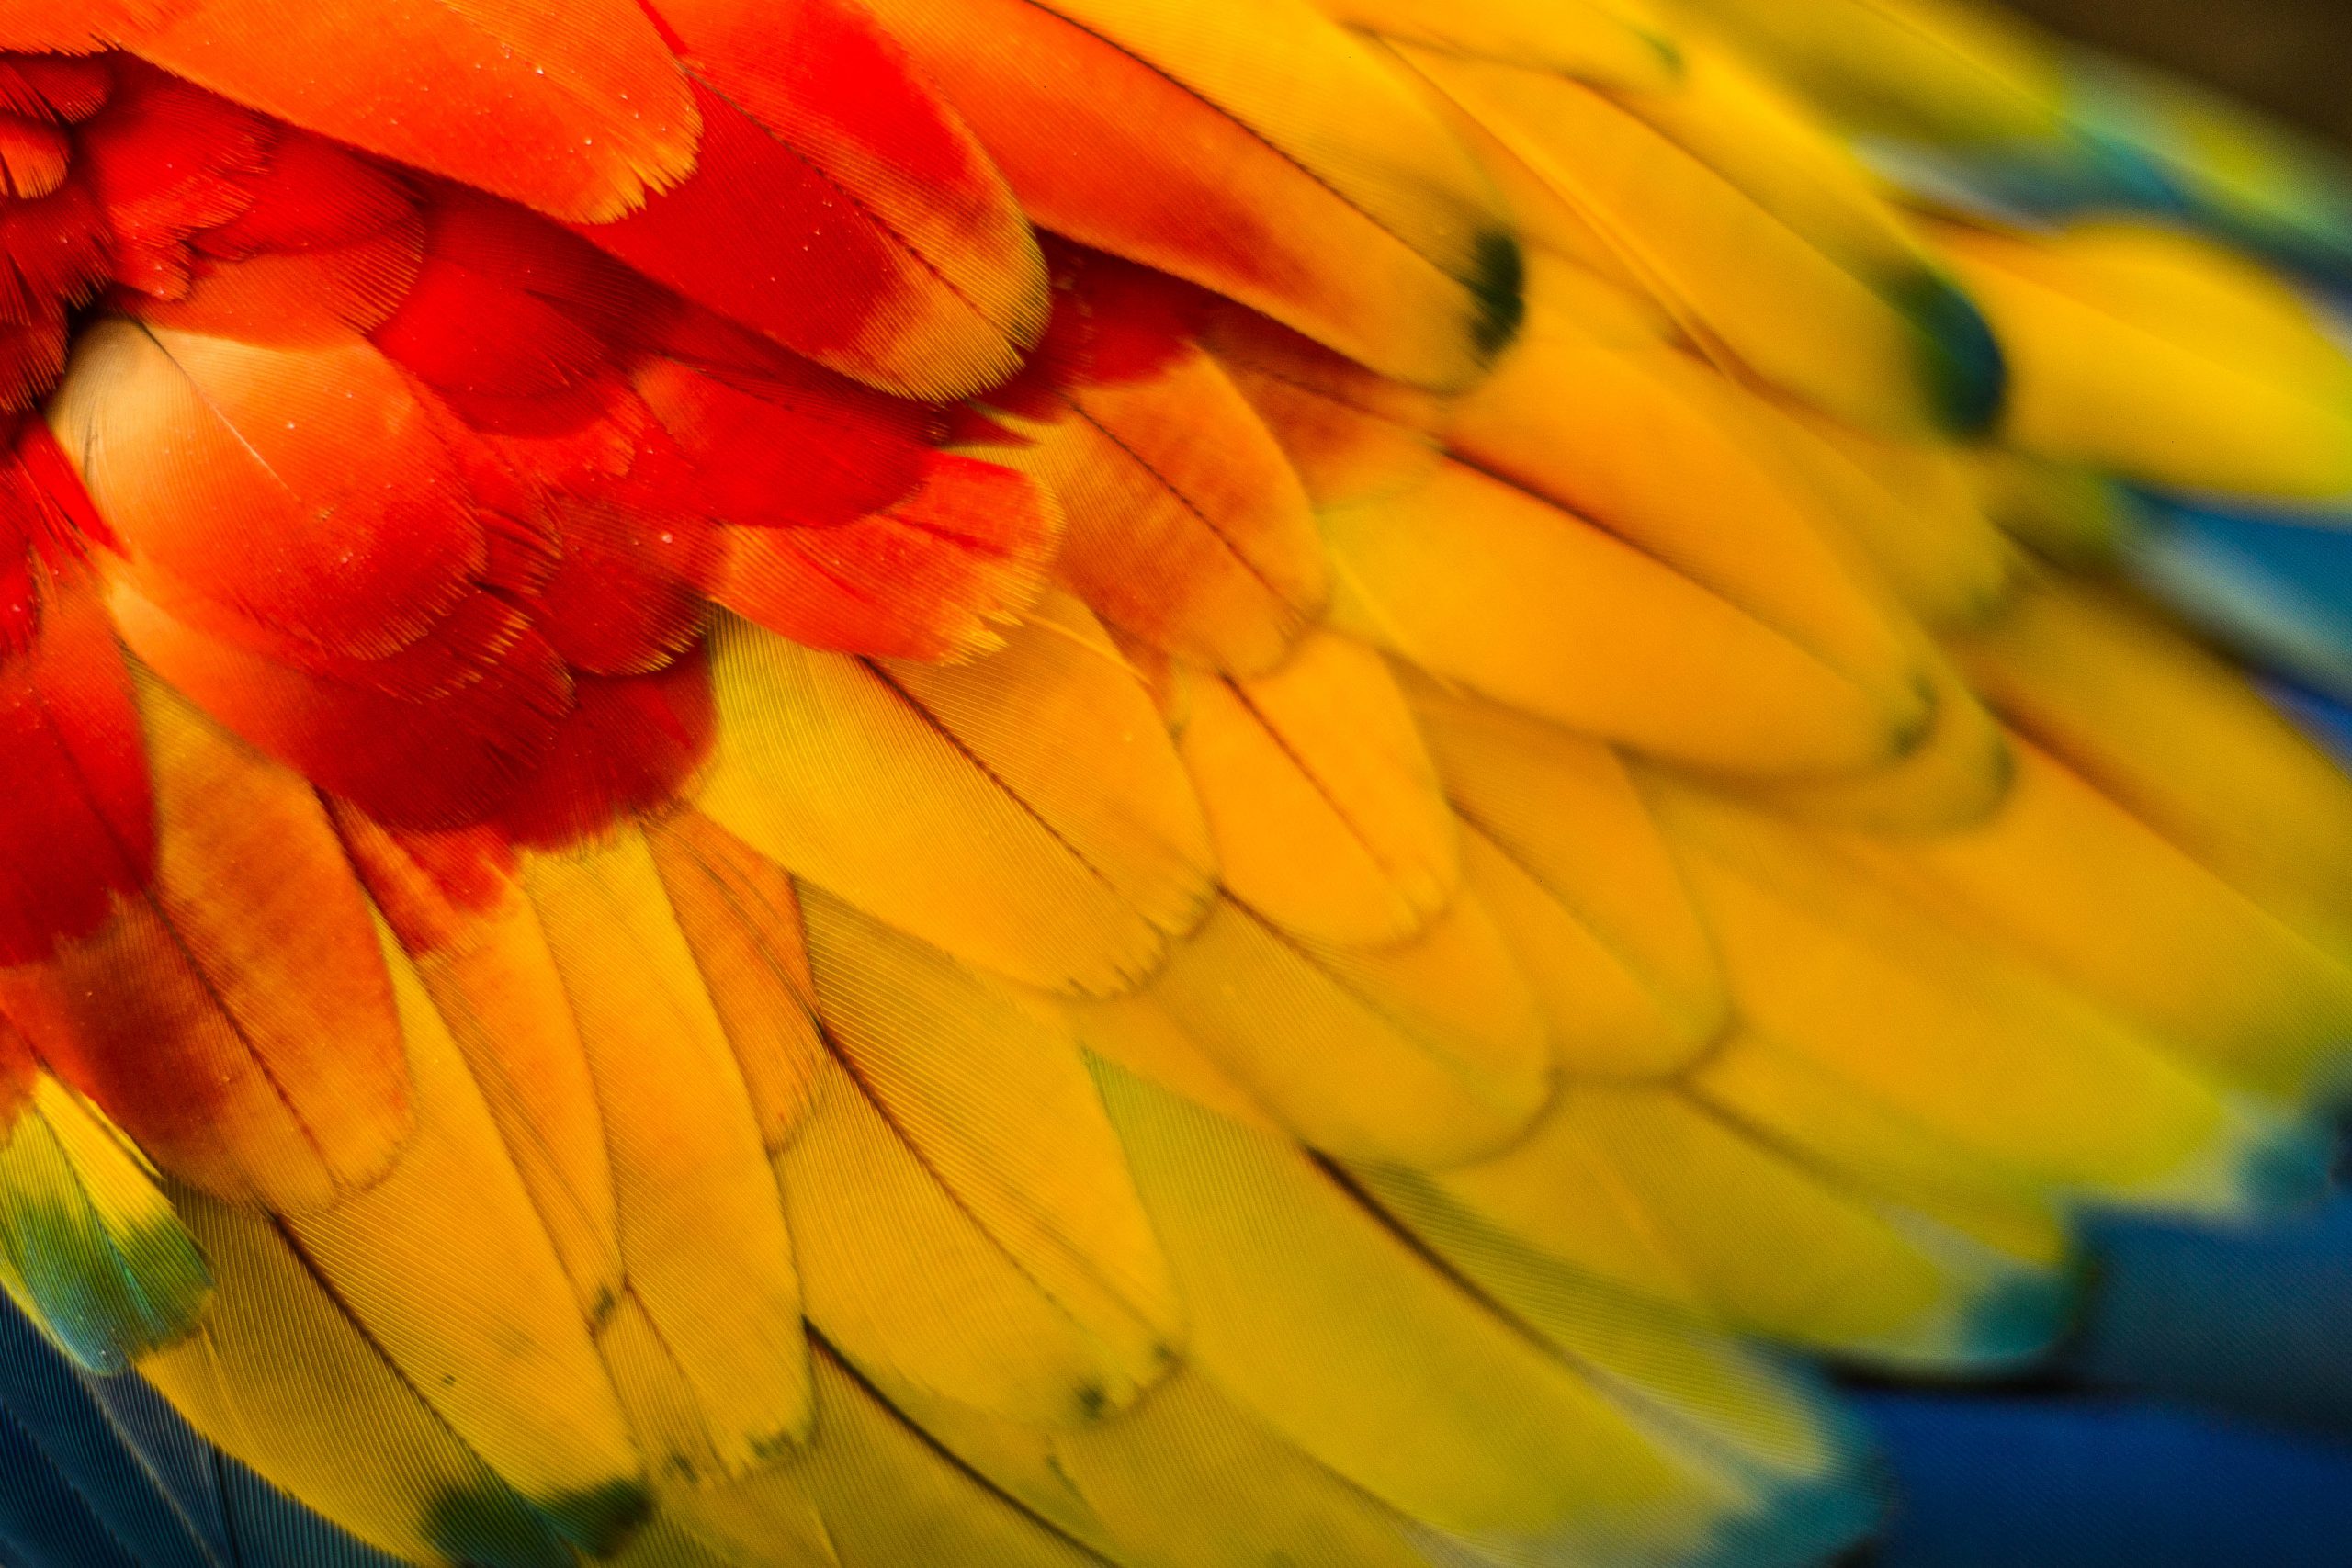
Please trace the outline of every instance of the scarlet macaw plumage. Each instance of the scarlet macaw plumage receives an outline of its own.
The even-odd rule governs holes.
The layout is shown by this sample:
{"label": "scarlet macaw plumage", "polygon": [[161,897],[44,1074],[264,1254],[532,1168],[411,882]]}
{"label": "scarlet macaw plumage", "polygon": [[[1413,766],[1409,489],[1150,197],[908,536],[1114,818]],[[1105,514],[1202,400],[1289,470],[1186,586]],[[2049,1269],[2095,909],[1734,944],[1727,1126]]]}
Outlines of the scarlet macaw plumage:
{"label": "scarlet macaw plumage", "polygon": [[2340,695],[2352,641],[2211,529],[2314,529],[2352,493],[2352,365],[2298,278],[2352,260],[2327,176],[2207,107],[2109,82],[2091,112],[2039,42],[1907,0],[0,0],[0,1281],[31,1329],[0,1344],[28,1450],[17,1552],[70,1556],[81,1517],[134,1562],[256,1552],[471,1565],[1792,1563],[1826,1561],[1871,1534],[1885,1505],[1867,1438],[1804,1359],[1932,1379],[2030,1365],[2067,1325],[2086,1209],[2257,1217],[2324,1185],[2320,1100],[2352,1043],[2352,787],[2322,750],[2177,617]]}

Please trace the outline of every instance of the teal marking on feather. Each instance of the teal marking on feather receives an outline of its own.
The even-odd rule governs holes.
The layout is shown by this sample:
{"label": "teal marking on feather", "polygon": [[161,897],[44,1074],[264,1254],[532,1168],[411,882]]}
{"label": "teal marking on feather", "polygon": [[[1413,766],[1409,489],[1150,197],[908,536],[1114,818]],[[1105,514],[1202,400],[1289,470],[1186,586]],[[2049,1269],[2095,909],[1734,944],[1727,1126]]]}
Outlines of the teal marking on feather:
{"label": "teal marking on feather", "polygon": [[0,1282],[62,1350],[91,1371],[110,1376],[194,1332],[211,1292],[210,1274],[192,1238],[141,1163],[93,1112],[57,1085],[45,1082],[0,1149]]}
{"label": "teal marking on feather", "polygon": [[2237,1172],[2237,1186],[2248,1209],[2257,1214],[2270,1215],[2303,1210],[2318,1203],[2330,1191],[2335,1148],[2332,1130],[2314,1120],[2291,1124],[2273,1135],[2260,1139],[2242,1156]]}
{"label": "teal marking on feather", "polygon": [[33,1319],[80,1365],[99,1375],[119,1374],[143,1357],[179,1342],[195,1329],[211,1289],[209,1275],[186,1231],[174,1223],[110,1231],[90,1213],[45,1203],[10,1207],[0,1218],[0,1240]]}
{"label": "teal marking on feather", "polygon": [[[1364,1191],[1489,1300],[1555,1345],[1681,1451],[1703,1452],[1711,1463],[1736,1472],[1768,1501],[1755,1514],[1722,1520],[1690,1562],[1734,1564],[1828,1562],[1866,1534],[1881,1510],[1876,1461],[1866,1435],[1815,1369],[1789,1353],[1733,1340],[1722,1327],[1538,1251],[1461,1204],[1423,1173],[1404,1167],[1351,1168]],[[1754,1388],[1771,1390],[1805,1413],[1820,1451],[1802,1467],[1745,1448],[1652,1387],[1644,1393],[1638,1366],[1644,1355],[1672,1357],[1683,1347],[1738,1356]],[[1629,1359],[1615,1366],[1599,1346],[1611,1346]]]}
{"label": "teal marking on feather", "polygon": [[445,1491],[428,1504],[421,1533],[452,1562],[476,1568],[577,1568],[578,1557],[550,1528],[548,1521],[504,1484],[489,1480],[481,1487]]}
{"label": "teal marking on feather", "polygon": [[593,1556],[606,1556],[616,1551],[652,1517],[653,1495],[644,1483],[632,1480],[617,1480],[589,1489],[531,1500],[533,1507],[551,1523],[560,1533]]}
{"label": "teal marking on feather", "polygon": [[2092,160],[2116,182],[2112,200],[2177,216],[2294,267],[2340,282],[2352,278],[2352,182],[2334,157],[2218,98],[2175,81],[2157,82],[2103,62],[2077,62],[2068,74],[2068,112]]}
{"label": "teal marking on feather", "polygon": [[2008,375],[2005,355],[1988,322],[1966,293],[1943,274],[1923,267],[1889,289],[1887,299],[1910,321],[1920,337],[1920,370],[1939,421],[1954,434],[1974,435],[1989,431],[2000,416],[2007,397]]}
{"label": "teal marking on feather", "polygon": [[1491,362],[1513,341],[1524,321],[1525,262],[1519,241],[1512,235],[1500,231],[1487,231],[1476,236],[1471,276],[1465,280],[1478,310],[1471,328],[1474,344],[1482,360]]}
{"label": "teal marking on feather", "polygon": [[1808,1483],[1787,1487],[1772,1495],[1757,1513],[1724,1519],[1715,1527],[1706,1546],[1687,1560],[1690,1568],[1790,1568],[1841,1560],[1840,1552],[1858,1547],[1878,1531],[1893,1500],[1892,1483],[1873,1454],[1867,1477],[1857,1483]]}
{"label": "teal marking on feather", "polygon": [[1982,1367],[2020,1363],[2041,1356],[2056,1342],[2070,1320],[2077,1294],[2077,1283],[2070,1274],[2021,1274],[1993,1285],[1966,1305],[1960,1315],[1956,1348],[1970,1363]]}

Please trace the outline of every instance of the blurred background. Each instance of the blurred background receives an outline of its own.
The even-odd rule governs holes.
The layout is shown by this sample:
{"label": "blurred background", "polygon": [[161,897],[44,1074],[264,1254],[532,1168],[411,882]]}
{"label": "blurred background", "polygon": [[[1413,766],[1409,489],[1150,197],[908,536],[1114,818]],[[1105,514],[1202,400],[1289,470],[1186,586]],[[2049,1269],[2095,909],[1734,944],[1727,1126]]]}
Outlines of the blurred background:
{"label": "blurred background", "polygon": [[2265,107],[2280,118],[2352,148],[2352,0],[2007,0],[2012,8],[2075,39],[2175,71]]}

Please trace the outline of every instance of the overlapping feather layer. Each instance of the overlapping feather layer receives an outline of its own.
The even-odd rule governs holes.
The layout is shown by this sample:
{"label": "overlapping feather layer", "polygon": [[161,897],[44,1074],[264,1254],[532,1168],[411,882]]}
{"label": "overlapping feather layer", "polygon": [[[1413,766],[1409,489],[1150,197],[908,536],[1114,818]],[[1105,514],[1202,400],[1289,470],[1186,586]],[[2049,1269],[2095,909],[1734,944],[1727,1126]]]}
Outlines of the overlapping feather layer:
{"label": "overlapping feather layer", "polygon": [[[0,1286],[92,1376],[137,1376],[265,1483],[402,1562],[478,1565],[1419,1565],[1816,1562],[1866,1532],[1880,1504],[1854,1434],[1781,1347],[1938,1372],[2030,1359],[2065,1322],[2071,1213],[2086,1202],[2246,1213],[2314,1179],[2305,1108],[2352,1042],[2352,789],[2223,663],[2099,570],[2116,479],[2328,503],[2352,491],[2352,367],[2291,287],[2213,243],[2125,218],[2052,231],[1897,204],[1803,99],[1852,63],[1775,8],[1398,0],[107,0],[0,2],[0,400],[12,412],[0,525]],[[1884,83],[1897,107],[1960,114],[1972,83],[1944,55]]]}

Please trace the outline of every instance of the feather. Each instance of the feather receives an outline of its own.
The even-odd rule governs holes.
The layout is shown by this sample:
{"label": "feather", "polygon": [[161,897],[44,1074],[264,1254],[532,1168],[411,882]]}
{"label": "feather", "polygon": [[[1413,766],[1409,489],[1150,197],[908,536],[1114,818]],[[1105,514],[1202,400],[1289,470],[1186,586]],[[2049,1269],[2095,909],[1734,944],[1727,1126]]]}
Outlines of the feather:
{"label": "feather", "polygon": [[[1002,179],[964,128],[928,91],[899,47],[863,7],[840,0],[797,0],[783,7],[729,0],[664,0],[652,10],[695,85],[704,127],[695,181],[674,195],[654,197],[644,216],[586,233],[659,279],[860,380],[913,396],[949,397],[974,392],[1008,377],[1045,327],[1046,280],[1035,242]],[[797,257],[786,268],[745,267],[745,257]],[[780,159],[759,145],[773,137]]]}
{"label": "feather", "polygon": [[1959,457],[1948,446],[1874,437],[1829,420],[1758,401],[1747,404],[1750,414],[1770,433],[1797,479],[1810,488],[1851,547],[1915,615],[1932,628],[1965,627],[1995,613],[2013,590],[2020,570],[2016,549],[1989,518]]}
{"label": "feather", "polygon": [[443,836],[395,836],[343,803],[330,803],[335,827],[360,880],[403,948],[463,1057],[568,1277],[583,1316],[592,1318],[620,1291],[622,1268],[607,1136],[570,1006],[540,922],[515,884],[512,851],[486,830]]}
{"label": "feather", "polygon": [[2352,367],[2306,305],[2287,286],[2217,246],[2150,225],[2111,221],[2079,225],[2030,244],[1987,231],[1945,228],[1937,236],[1993,318],[2016,363],[2016,390],[2002,430],[2017,446],[2046,456],[2093,462],[2154,483],[2301,501],[2337,498],[2352,488]]}
{"label": "feather", "polygon": [[1874,585],[1837,551],[1835,528],[1771,446],[1772,432],[1751,424],[1753,401],[1730,382],[1645,333],[1618,343],[1613,333],[1584,324],[1617,303],[1587,304],[1590,290],[1555,261],[1531,267],[1529,324],[1491,378],[1453,411],[1445,437],[1461,460],[1587,517],[1881,693],[1901,693],[1919,680],[1919,656]]}
{"label": "feather", "polygon": [[1471,58],[1503,62],[1617,87],[1669,88],[1679,77],[1683,53],[1675,37],[1643,17],[1638,9],[1581,0],[1557,6],[1503,0],[1471,9],[1439,6],[1428,0],[1329,0],[1322,8],[1351,26],[1379,36]]}
{"label": "feather", "polygon": [[1281,449],[1216,362],[1188,344],[1142,378],[1084,382],[1068,390],[1060,419],[1036,434],[1035,449],[1008,457],[1060,496],[1069,522],[1056,571],[1108,623],[1156,648],[1221,669],[1253,674],[1271,668],[1322,608],[1329,589],[1323,553],[1306,495]]}
{"label": "feather", "polygon": [[[1519,252],[1498,199],[1464,150],[1361,43],[1288,0],[1263,17],[1159,4],[1045,6],[1027,0],[884,0],[874,8],[970,125],[1035,221],[1058,234],[1212,288],[1407,382],[1454,389],[1471,380],[1517,324]],[[1380,107],[1368,113],[1344,107],[1353,93]],[[1272,55],[1286,62],[1280,72],[1249,66]]]}
{"label": "feather", "polygon": [[205,1264],[156,1183],[155,1177],[118,1130],[54,1079],[39,1077],[0,1145],[0,1283],[42,1330],[90,1371],[118,1375],[144,1355],[175,1343],[195,1330],[212,1284]]}
{"label": "feather", "polygon": [[2341,961],[2266,911],[2045,754],[2021,744],[2018,780],[1999,812],[1978,829],[1915,843],[1856,842],[1863,863],[1970,926],[1988,931],[2126,1020],[2153,1031],[2173,1049],[2229,1081],[2279,1094],[2330,1073],[2352,1009],[2352,976]]}
{"label": "feather", "polygon": [[957,1410],[995,1411],[1025,1425],[1068,1426],[1126,1405],[1163,1370],[1153,1357],[1135,1354],[1146,1323],[1065,1260],[1062,1270],[1108,1314],[1100,1328],[1050,1293],[961,1201],[944,1173],[927,1167],[910,1133],[891,1124],[876,1102],[837,1059],[820,1066],[810,1113],[776,1166],[798,1251],[810,1323],[868,1382],[901,1406],[919,1401]]}
{"label": "feather", "polygon": [[727,1472],[741,1472],[808,1435],[811,1395],[793,1244],[741,1072],[642,835],[624,829],[608,843],[531,859],[522,874],[578,1030],[609,1147],[625,1282],[685,1381]]}
{"label": "feather", "polygon": [[[293,1258],[404,1385],[564,1537],[594,1551],[621,1539],[648,1506],[640,1463],[563,1269],[466,1064],[414,971],[383,932],[404,1040],[415,1077],[416,1132],[388,1173],[373,1185],[316,1210],[285,1217],[277,1226]],[[227,1438],[222,1445],[243,1455],[251,1439]]]}
{"label": "feather", "polygon": [[[2265,1166],[2270,1144],[2290,1144],[2301,1131],[2233,1096],[2146,1033],[1881,890],[1856,884],[1794,830],[1703,805],[1679,803],[1671,815],[1686,864],[1720,946],[1747,1028],[1787,1052],[1850,1079],[1925,1125],[2041,1185],[2176,1202],[2235,1203]],[[1889,1029],[1906,1041],[1901,1055],[1883,1050]]]}
{"label": "feather", "polygon": [[[1236,904],[1224,904],[1172,953],[1149,993],[1194,1046],[1309,1145],[1342,1156],[1443,1166],[1506,1146],[1521,1134],[1551,1092],[1544,1042],[1533,1002],[1487,925],[1461,900],[1447,916],[1398,950],[1359,955],[1357,964],[1329,963]],[[1382,986],[1382,964],[1408,967],[1418,961],[1453,969],[1458,982],[1493,987],[1469,1025],[1415,1007],[1410,986]]]}
{"label": "feather", "polygon": [[[816,1363],[820,1424],[825,1438],[792,1479],[804,1489],[823,1525],[831,1557],[845,1568],[889,1568],[907,1562],[951,1562],[980,1568],[1081,1568],[1098,1561],[972,1476],[832,1357],[820,1352]],[[778,1541],[763,1493],[777,1483],[763,1476],[741,1488],[753,1495],[707,1495],[688,1502],[686,1514],[697,1534],[724,1545],[733,1561],[767,1563]]]}
{"label": "feather", "polygon": [[1436,677],[1612,741],[1714,769],[1780,774],[1848,770],[1903,755],[1923,736],[1930,717],[1920,691],[1875,692],[1739,609],[1577,517],[1455,461],[1426,487],[1396,499],[1347,508],[1324,520],[1339,572],[1332,625],[1388,649]]}
{"label": "feather", "polygon": [[243,1458],[259,1475],[326,1513],[362,1539],[401,1559],[429,1563],[485,1562],[503,1568],[556,1568],[571,1556],[546,1521],[452,1434],[377,1346],[344,1313],[284,1232],[266,1216],[182,1192],[175,1200],[219,1276],[233,1281],[195,1341],[147,1361],[141,1371],[205,1438]]}
{"label": "feather", "polygon": [[364,899],[316,799],[298,777],[258,758],[152,681],[140,693],[156,791],[159,853],[153,883],[90,937],[63,945],[50,962],[0,973],[0,995],[8,1015],[56,1073],[96,1102],[167,1172],[226,1196],[310,1209],[379,1179],[410,1134],[412,1113],[400,1022]]}
{"label": "feather", "polygon": [[769,1155],[786,1148],[811,1103],[824,1046],[815,1020],[816,996],[797,895],[787,874],[705,817],[686,811],[648,825],[648,842],[673,910],[732,1050]]}
{"label": "feather", "polygon": [[0,959],[21,962],[46,957],[61,938],[89,938],[110,915],[115,897],[139,891],[152,873],[155,852],[153,803],[127,672],[91,584],[34,569],[28,554],[18,603],[37,620],[23,646],[0,652],[0,733],[5,733],[16,785],[0,799]]}
{"label": "feather", "polygon": [[[1527,962],[1526,944],[1541,943],[1552,962],[1527,964],[1553,1023],[1564,1066],[1580,1075],[1662,1074],[1692,1060],[1724,1027],[1732,1004],[1706,925],[1691,904],[1682,873],[1621,761],[1604,746],[1500,707],[1417,680],[1407,686],[1453,806],[1476,849],[1473,874],[1486,897],[1503,889],[1503,931]],[[1634,1035],[1612,1039],[1602,1021],[1587,1016],[1595,1003],[1554,990],[1563,960],[1583,972],[1595,964],[1637,1014]]]}
{"label": "feather", "polygon": [[[1273,1428],[1378,1498],[1489,1550],[1690,1551],[1764,1501],[1734,1469],[1662,1444],[1607,1395],[1489,1317],[1296,1156],[1106,1066],[1099,1071],[1147,1204],[1194,1303],[1194,1353],[1206,1370]],[[1823,1521],[1831,1538],[1849,1527],[1830,1509]]]}
{"label": "feather", "polygon": [[2347,951],[2347,899],[2352,894],[2352,792],[2339,769],[2223,665],[2125,604],[2074,591],[2034,594],[1984,636],[1969,667],[1990,697],[2020,727],[2150,825],[2277,914],[2341,952]]}
{"label": "feather", "polygon": [[[1027,781],[998,777],[980,763],[950,720],[873,666],[798,647],[741,625],[721,627],[716,640],[720,750],[696,804],[716,821],[782,865],[914,935],[1030,984],[1100,992],[1117,991],[1158,963],[1171,907],[1188,922],[1193,901],[1147,908],[1130,890],[1165,891],[1095,866],[1075,842],[1056,833],[1055,800],[1031,798],[1054,779],[1044,754],[1031,751],[1038,771]],[[1139,744],[1131,754],[1148,767],[1152,750]],[[1150,864],[1182,864],[1159,852]]]}
{"label": "feather", "polygon": [[1564,1096],[1525,1139],[1500,1157],[1407,1180],[1433,1187],[1444,1201],[1545,1258],[1695,1320],[1890,1366],[2012,1364],[2043,1350],[2061,1325],[2065,1290],[2054,1272],[2064,1258],[2064,1233],[2052,1217],[1974,1234],[1867,1190],[1812,1156],[1672,1086],[1594,1086]]}
{"label": "feather", "polygon": [[1408,940],[1441,914],[1459,884],[1455,828],[1414,720],[1379,655],[1344,637],[1322,632],[1303,642],[1279,669],[1253,680],[1189,680],[1175,699],[1184,716],[1178,744],[1204,810],[1228,896],[1295,939],[1337,946],[1378,946]]}
{"label": "feather", "polygon": [[729,558],[711,596],[744,617],[808,647],[886,657],[939,660],[980,653],[1001,644],[1003,626],[1027,608],[1042,590],[1061,525],[1054,497],[1004,467],[951,452],[929,457],[911,495],[856,521],[821,529],[731,530]]}
{"label": "feather", "polygon": [[864,1094],[978,1229],[1099,1346],[1117,1368],[1116,1381],[1091,1392],[1081,1386],[1059,1412],[1028,1411],[1033,1420],[1117,1407],[1151,1383],[1183,1336],[1182,1307],[1149,1225],[1131,1195],[1114,1141],[1072,1040],[943,957],[890,934],[831,899],[810,897],[810,962],[828,1036]]}
{"label": "feather", "polygon": [[[535,0],[469,0],[453,6],[377,0],[291,15],[264,0],[184,0],[111,28],[138,54],[175,74],[287,121],[570,219],[608,220],[683,179],[694,165],[699,120],[684,78],[645,13],[618,0],[591,0],[593,10]],[[319,73],[310,63],[327,57],[345,62],[344,70]]]}
{"label": "feather", "polygon": [[1615,96],[1562,76],[1401,46],[1403,59],[1521,162],[1549,201],[1522,204],[1536,232],[1570,255],[1598,251],[1654,295],[1686,329],[1762,377],[1848,419],[1874,428],[1982,430],[2000,408],[2005,383],[2000,347],[1973,304],[1909,240],[1840,146],[1728,65],[1698,66],[1667,93]]}

